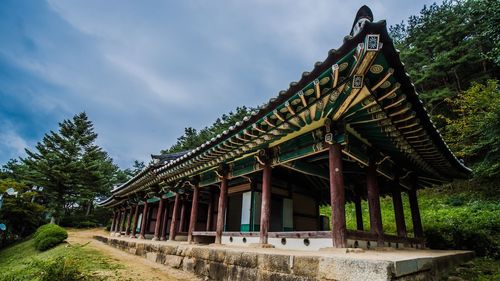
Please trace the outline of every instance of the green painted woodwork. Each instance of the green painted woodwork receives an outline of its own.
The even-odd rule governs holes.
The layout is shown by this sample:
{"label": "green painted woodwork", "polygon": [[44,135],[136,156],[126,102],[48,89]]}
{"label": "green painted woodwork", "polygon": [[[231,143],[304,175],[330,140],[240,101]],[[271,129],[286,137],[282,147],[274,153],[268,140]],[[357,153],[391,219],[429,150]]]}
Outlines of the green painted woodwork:
{"label": "green painted woodwork", "polygon": [[154,203],[160,201],[160,198],[155,197],[153,198],[147,199],[147,202],[150,203]]}
{"label": "green painted woodwork", "polygon": [[241,226],[240,231],[243,232],[249,232],[251,231],[250,224],[241,224]]}

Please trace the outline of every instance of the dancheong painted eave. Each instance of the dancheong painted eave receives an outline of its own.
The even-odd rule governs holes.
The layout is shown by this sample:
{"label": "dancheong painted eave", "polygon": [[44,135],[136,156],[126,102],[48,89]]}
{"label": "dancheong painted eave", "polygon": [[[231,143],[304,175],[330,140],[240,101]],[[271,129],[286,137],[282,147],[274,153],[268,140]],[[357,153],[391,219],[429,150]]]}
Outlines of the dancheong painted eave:
{"label": "dancheong painted eave", "polygon": [[227,166],[236,178],[259,169],[259,154],[262,149],[276,150],[273,165],[287,165],[302,156],[293,145],[303,145],[304,155],[324,151],[325,132],[320,131],[327,121],[341,128],[335,135],[335,140],[343,145],[343,154],[364,166],[368,165],[368,148],[378,151],[380,159],[378,173],[388,178],[393,178],[392,166],[402,167],[419,175],[418,185],[427,186],[457,178],[467,178],[471,172],[450,150],[430,118],[406,72],[387,30],[385,21],[366,22],[354,37],[346,37],[344,44],[339,49],[330,51],[325,61],[315,63],[312,71],[304,72],[300,81],[291,83],[287,90],[280,91],[279,95],[268,102],[223,133],[189,152],[167,157],[167,162],[154,161],[137,175],[124,184],[114,189],[111,197],[99,204],[111,207],[137,192],[157,184],[165,189],[174,189],[180,181],[198,175],[217,179],[218,167]]}

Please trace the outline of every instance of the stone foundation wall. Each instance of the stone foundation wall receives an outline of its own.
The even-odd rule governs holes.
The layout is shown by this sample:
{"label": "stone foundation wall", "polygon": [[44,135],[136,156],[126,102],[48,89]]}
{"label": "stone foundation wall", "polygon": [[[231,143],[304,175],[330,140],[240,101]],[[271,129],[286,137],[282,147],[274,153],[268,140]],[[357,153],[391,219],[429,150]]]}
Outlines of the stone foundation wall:
{"label": "stone foundation wall", "polygon": [[288,255],[281,253],[263,253],[259,251],[244,251],[240,248],[236,249],[214,246],[215,247],[172,243],[156,243],[145,240],[128,240],[111,237],[95,236],[94,238],[109,245],[130,253],[164,265],[184,270],[212,280],[292,280],[296,281],[317,280],[336,280],[341,281],[374,280],[438,280],[438,272],[442,273],[449,267],[465,261],[471,257],[466,255],[457,256],[453,259],[431,260],[409,263],[352,258],[347,253],[345,257],[331,257],[323,255]]}

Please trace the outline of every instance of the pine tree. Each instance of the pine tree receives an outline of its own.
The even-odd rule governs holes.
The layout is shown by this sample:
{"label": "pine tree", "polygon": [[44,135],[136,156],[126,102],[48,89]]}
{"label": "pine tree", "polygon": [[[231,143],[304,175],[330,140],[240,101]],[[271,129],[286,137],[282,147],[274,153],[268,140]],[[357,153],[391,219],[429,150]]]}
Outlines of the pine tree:
{"label": "pine tree", "polygon": [[71,120],[65,120],[59,124],[59,132],[52,131],[44,136],[43,140],[36,145],[36,151],[26,150],[28,157],[22,160],[26,165],[29,172],[27,176],[32,184],[44,187],[43,192],[48,208],[52,213],[53,221],[59,221],[71,208],[85,207],[89,213],[97,196],[104,195],[111,189],[113,176],[118,168],[113,164],[112,160],[95,142],[97,135],[94,131],[93,125],[84,112],[74,116]]}

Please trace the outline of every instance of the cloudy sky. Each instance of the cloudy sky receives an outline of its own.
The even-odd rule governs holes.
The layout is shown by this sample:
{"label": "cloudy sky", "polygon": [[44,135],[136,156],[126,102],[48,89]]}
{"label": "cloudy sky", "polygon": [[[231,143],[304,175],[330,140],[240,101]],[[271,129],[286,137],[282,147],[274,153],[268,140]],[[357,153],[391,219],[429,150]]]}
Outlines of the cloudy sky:
{"label": "cloudy sky", "polygon": [[[25,155],[24,148],[34,146],[48,130],[57,130],[58,122],[85,110],[93,122],[99,135],[98,142],[122,168],[129,167],[134,159],[149,161],[149,155],[170,146],[187,126],[199,128],[209,125],[219,116],[241,105],[258,106],[288,87],[289,82],[298,80],[302,72],[311,70],[315,62],[326,58],[328,50],[340,47],[343,37],[349,32],[356,10],[366,2],[329,0],[321,1],[154,1],[52,0],[46,1],[0,0],[0,165],[9,159]],[[372,9],[376,20],[386,19],[389,25],[398,23],[434,1],[386,0],[367,3]]]}

